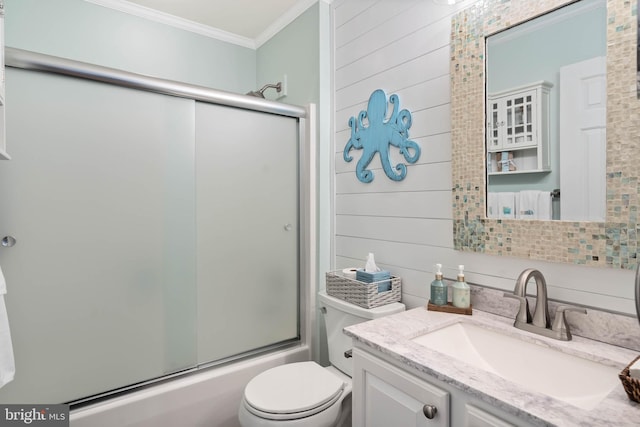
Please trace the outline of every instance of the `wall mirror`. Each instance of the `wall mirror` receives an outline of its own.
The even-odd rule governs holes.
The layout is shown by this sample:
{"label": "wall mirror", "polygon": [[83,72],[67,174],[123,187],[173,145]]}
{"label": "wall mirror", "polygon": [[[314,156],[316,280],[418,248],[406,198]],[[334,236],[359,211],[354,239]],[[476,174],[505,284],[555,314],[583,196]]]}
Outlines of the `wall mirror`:
{"label": "wall mirror", "polygon": [[[532,1],[522,0],[482,0],[452,18],[451,42],[452,165],[453,177],[454,249],[548,261],[620,268],[635,268],[637,252],[637,218],[640,150],[636,149],[639,133],[640,110],[635,90],[636,74],[635,52],[637,32],[635,3],[627,0]],[[578,84],[590,105],[599,100],[604,103],[604,123],[597,130],[592,117],[588,121],[595,153],[606,163],[590,164],[587,157],[573,156],[585,175],[576,180],[576,194],[590,196],[599,193],[599,212],[573,214],[564,206],[557,210],[556,220],[508,217],[494,218],[490,211],[495,202],[488,203],[491,193],[502,191],[516,193],[521,190],[544,191],[560,190],[560,200],[570,201],[574,190],[564,190],[560,181],[562,150],[578,153],[570,143],[563,147],[562,140],[581,140],[564,134],[563,126],[567,120],[551,108],[545,111],[536,103],[542,99],[558,111],[562,109],[560,98],[560,82],[560,69],[545,75],[526,75],[533,66],[526,70],[515,68],[513,64],[501,64],[500,48],[515,49],[510,44],[517,38],[510,29],[527,28],[530,34],[539,26],[545,26],[548,33],[556,32],[557,45],[578,39],[578,46],[561,48],[559,55],[569,57],[578,53],[581,45],[596,44],[600,52],[590,53],[558,68],[600,57],[600,63],[586,68],[603,67],[605,72],[603,83],[590,85]],[[492,102],[499,105],[497,115],[509,125],[507,111],[511,107],[512,137],[519,136],[529,147],[506,148],[496,146],[493,150]],[[516,151],[531,151],[532,143],[527,136],[529,116],[539,118],[548,113],[549,147],[547,152],[535,145],[543,160]],[[591,14],[606,13],[605,28],[599,39],[593,28],[585,29],[571,18],[554,16],[563,11],[583,18]],[[551,63],[557,55],[547,43],[534,61],[539,65]],[[510,55],[510,62],[526,62],[533,58],[532,49],[516,47],[520,55]],[[540,169],[535,173],[514,173],[533,168]],[[578,98],[571,92],[562,99]],[[498,172],[498,164],[508,170]],[[596,41],[584,43],[594,36]],[[557,24],[543,23],[556,20]],[[593,18],[602,22],[601,16]]]}
{"label": "wall mirror", "polygon": [[606,0],[581,0],[495,34],[486,37],[486,79],[487,217],[492,218],[605,221],[606,204]]}

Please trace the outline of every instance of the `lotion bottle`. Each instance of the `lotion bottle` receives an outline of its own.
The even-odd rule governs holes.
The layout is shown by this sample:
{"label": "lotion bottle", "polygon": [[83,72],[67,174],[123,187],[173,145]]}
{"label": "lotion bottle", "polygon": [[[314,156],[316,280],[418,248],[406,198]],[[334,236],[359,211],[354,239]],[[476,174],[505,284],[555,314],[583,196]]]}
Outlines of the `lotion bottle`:
{"label": "lotion bottle", "polygon": [[457,282],[453,286],[453,295],[452,300],[453,306],[460,308],[469,308],[471,303],[470,302],[470,288],[465,281],[464,274],[464,265],[458,265],[459,271],[457,277]]}
{"label": "lotion bottle", "polygon": [[435,280],[431,283],[430,288],[430,301],[432,304],[440,306],[447,305],[447,301],[448,297],[447,287],[442,280],[443,276],[441,270],[443,264],[436,264],[437,270],[435,276]]}

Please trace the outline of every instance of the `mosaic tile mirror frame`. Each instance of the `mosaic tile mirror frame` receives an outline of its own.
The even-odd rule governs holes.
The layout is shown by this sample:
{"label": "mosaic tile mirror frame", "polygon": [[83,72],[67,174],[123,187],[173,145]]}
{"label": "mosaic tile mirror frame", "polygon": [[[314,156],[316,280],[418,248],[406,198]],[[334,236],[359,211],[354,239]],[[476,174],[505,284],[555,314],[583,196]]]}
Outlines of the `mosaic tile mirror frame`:
{"label": "mosaic tile mirror frame", "polygon": [[607,0],[607,137],[606,165],[607,205],[605,222],[583,222],[486,219],[485,92],[485,37],[573,2],[556,0],[482,0],[453,17],[451,31],[451,93],[454,248],[458,250],[547,261],[606,267],[631,269],[636,267],[638,252],[638,207],[640,203],[640,104],[636,92],[637,0]]}

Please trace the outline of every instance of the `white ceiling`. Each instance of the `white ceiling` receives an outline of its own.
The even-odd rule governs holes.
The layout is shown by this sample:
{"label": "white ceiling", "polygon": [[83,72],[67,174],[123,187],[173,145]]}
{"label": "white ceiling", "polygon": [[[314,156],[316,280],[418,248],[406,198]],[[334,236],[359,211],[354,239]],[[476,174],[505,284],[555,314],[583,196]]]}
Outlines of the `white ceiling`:
{"label": "white ceiling", "polygon": [[288,11],[301,0],[127,0],[132,3],[204,25],[251,39],[255,39],[259,36]]}

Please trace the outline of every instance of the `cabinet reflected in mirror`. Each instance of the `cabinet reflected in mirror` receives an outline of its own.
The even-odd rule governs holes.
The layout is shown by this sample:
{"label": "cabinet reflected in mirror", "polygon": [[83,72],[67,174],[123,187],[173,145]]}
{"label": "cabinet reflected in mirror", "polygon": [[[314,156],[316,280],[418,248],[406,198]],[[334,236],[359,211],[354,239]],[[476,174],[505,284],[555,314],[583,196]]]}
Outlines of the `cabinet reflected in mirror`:
{"label": "cabinet reflected in mirror", "polygon": [[606,95],[607,13],[605,0],[581,0],[486,38],[486,132],[487,214],[488,218],[589,221],[604,221],[606,208]]}

